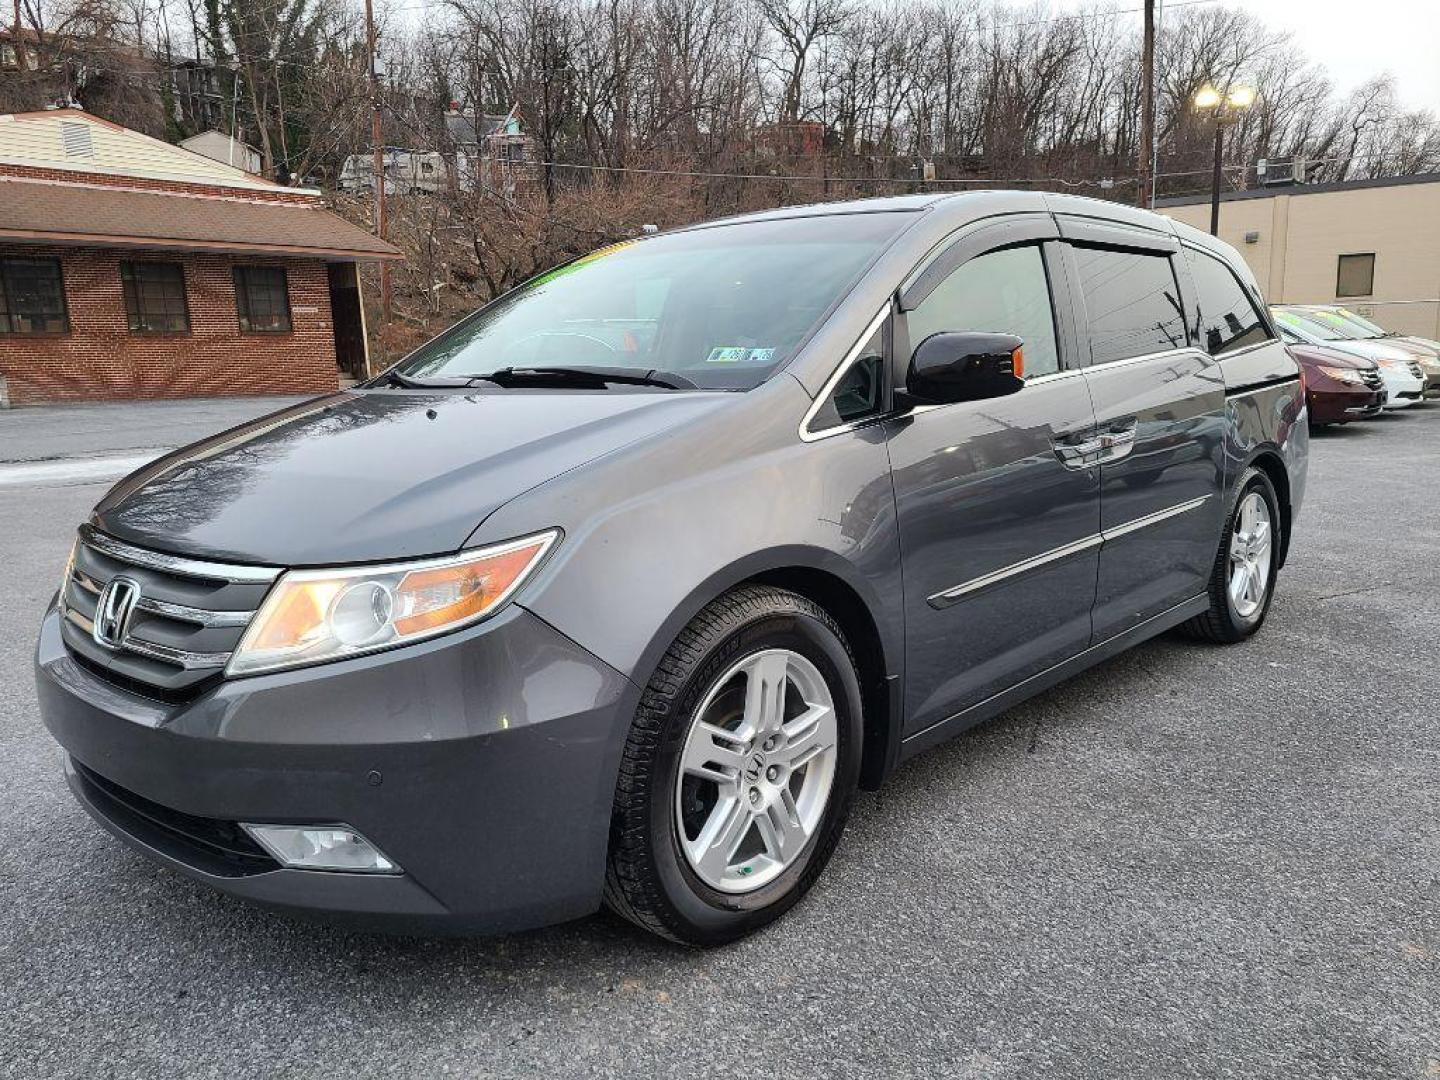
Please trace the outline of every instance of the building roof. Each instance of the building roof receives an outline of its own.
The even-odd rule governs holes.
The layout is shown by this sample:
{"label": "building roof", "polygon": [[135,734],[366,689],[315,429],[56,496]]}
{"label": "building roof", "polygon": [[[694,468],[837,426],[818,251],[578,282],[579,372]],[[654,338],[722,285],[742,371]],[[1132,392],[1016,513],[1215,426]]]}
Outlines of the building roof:
{"label": "building roof", "polygon": [[233,144],[236,148],[258,155],[260,150],[243,141],[235,138],[224,132],[211,128],[181,140],[175,145],[188,150],[194,145],[199,145],[216,141],[228,146]]}
{"label": "building roof", "polygon": [[9,178],[0,176],[0,240],[27,243],[68,244],[149,249],[239,252],[309,256],[337,260],[402,257],[396,248],[319,206]]}
{"label": "building roof", "polygon": [[76,109],[69,108],[0,115],[0,164],[167,181],[187,182],[255,191],[304,191],[309,189],[288,188],[190,150],[151,137]]}
{"label": "building roof", "polygon": [[[1440,183],[1440,173],[1426,173],[1414,175],[1310,184],[1290,184],[1258,187],[1241,191],[1221,191],[1221,202],[1238,201],[1286,196],[1298,196],[1421,184]],[[1211,200],[1210,193],[1195,195],[1164,197],[1157,199],[1154,205],[1158,208],[1189,205],[1208,204]]]}
{"label": "building roof", "polygon": [[450,111],[445,114],[444,121],[448,135],[455,144],[462,146],[471,146],[478,145],[480,139],[499,134],[519,134],[518,121],[510,114],[485,114],[481,117],[478,132],[475,115],[458,111]]}

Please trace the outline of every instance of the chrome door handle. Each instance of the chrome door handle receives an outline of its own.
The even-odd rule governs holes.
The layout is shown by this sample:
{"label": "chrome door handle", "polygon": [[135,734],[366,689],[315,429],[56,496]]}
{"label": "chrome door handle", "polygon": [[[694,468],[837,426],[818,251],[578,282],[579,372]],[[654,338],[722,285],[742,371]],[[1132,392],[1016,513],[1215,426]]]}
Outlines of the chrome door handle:
{"label": "chrome door handle", "polygon": [[1052,447],[1063,465],[1069,468],[1080,469],[1097,463],[1105,448],[1103,437],[1098,435],[1078,442],[1067,442],[1059,441],[1052,443]]}
{"label": "chrome door handle", "polygon": [[1127,428],[1122,431],[1106,431],[1100,438],[1100,446],[1104,449],[1118,449],[1129,455],[1130,447],[1135,445],[1135,428]]}
{"label": "chrome door handle", "polygon": [[1106,461],[1117,460],[1126,456],[1133,448],[1136,430],[1131,427],[1126,429],[1107,431],[1078,442],[1056,441],[1051,445],[1064,466],[1074,469],[1082,469]]}
{"label": "chrome door handle", "polygon": [[1133,448],[1136,435],[1135,428],[1132,426],[1124,429],[1108,431],[1099,436],[1102,446],[1102,460],[1108,461],[1118,460],[1128,455]]}

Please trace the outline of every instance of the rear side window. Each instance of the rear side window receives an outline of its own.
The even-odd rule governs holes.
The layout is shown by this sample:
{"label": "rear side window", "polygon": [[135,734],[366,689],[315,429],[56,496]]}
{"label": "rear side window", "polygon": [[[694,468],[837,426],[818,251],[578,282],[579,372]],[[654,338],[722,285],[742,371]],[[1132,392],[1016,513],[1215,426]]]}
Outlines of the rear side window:
{"label": "rear side window", "polygon": [[1176,278],[1167,255],[1077,246],[1072,247],[1088,316],[1091,363],[1100,364],[1185,347],[1186,333]]}
{"label": "rear side window", "polygon": [[1269,340],[1271,335],[1248,292],[1231,269],[1220,259],[1186,247],[1185,251],[1196,289],[1198,311],[1195,330],[1197,343],[1213,356]]}
{"label": "rear side window", "polygon": [[1032,244],[988,252],[968,261],[951,273],[906,319],[911,350],[935,333],[976,331],[1012,334],[1022,338],[1025,376],[1036,376],[1059,371],[1053,307],[1040,246]]}

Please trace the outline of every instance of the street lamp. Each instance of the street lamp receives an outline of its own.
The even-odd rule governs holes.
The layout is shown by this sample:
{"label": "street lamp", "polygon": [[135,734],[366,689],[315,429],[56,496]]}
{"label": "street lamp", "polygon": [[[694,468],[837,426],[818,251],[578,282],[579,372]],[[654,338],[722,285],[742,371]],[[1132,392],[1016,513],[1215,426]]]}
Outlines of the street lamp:
{"label": "street lamp", "polygon": [[1222,169],[1223,133],[1225,124],[1253,105],[1256,99],[1256,92],[1253,88],[1241,86],[1231,88],[1224,93],[1208,83],[1196,93],[1192,102],[1198,112],[1210,112],[1214,120],[1214,160],[1213,165],[1210,234],[1218,235],[1220,194]]}

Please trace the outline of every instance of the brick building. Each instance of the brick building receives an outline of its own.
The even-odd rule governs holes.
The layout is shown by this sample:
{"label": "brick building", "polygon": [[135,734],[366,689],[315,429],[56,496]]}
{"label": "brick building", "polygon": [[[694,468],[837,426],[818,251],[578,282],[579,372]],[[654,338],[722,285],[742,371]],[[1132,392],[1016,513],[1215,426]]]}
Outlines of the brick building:
{"label": "brick building", "polygon": [[129,397],[322,392],[336,388],[339,372],[364,373],[366,344],[356,265],[359,260],[400,257],[396,249],[324,209],[316,191],[282,187],[216,161],[70,109],[0,116],[0,403]]}

